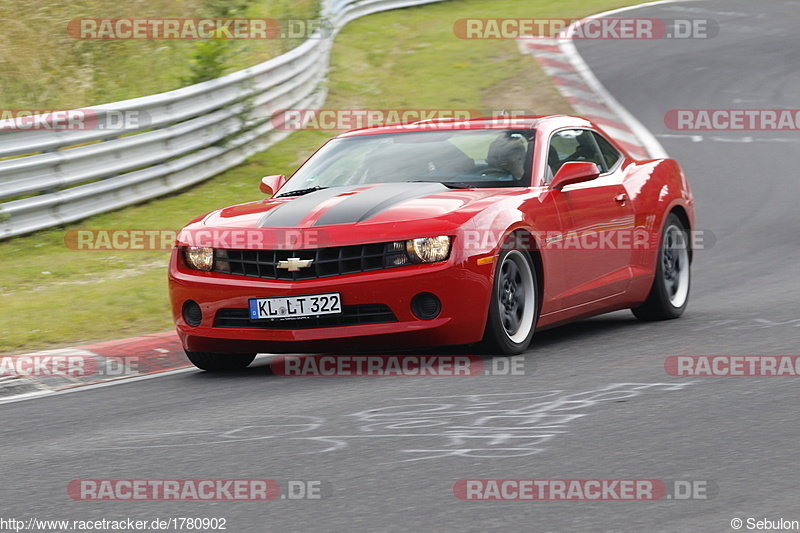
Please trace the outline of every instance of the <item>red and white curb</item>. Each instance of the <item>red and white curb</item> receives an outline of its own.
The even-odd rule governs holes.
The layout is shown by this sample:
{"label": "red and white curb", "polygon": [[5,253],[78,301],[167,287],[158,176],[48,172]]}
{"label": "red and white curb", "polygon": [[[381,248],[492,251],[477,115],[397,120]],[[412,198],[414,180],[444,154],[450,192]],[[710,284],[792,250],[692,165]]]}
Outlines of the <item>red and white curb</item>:
{"label": "red and white curb", "polygon": [[6,399],[41,395],[80,387],[154,375],[190,367],[176,333],[168,332],[137,337],[59,349],[46,350],[14,355],[0,356],[0,402]]}
{"label": "red and white curb", "polygon": [[632,115],[610,94],[596,77],[580,55],[572,39],[562,35],[574,35],[578,33],[575,28],[588,20],[607,16],[634,9],[671,2],[673,0],[666,0],[631,6],[591,16],[575,22],[555,38],[528,37],[516,40],[521,53],[533,55],[545,72],[553,81],[559,91],[578,114],[595,123],[613,138],[634,157],[639,159],[664,158],[668,157],[667,153],[651,132]]}

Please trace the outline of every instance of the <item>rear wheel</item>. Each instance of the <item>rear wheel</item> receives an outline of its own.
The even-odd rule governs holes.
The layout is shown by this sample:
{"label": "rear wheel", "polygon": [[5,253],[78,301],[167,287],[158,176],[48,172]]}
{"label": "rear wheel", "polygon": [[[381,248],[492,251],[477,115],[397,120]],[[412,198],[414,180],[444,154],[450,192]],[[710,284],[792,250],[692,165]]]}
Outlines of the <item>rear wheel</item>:
{"label": "rear wheel", "polygon": [[195,352],[185,351],[188,358],[195,366],[203,370],[216,372],[221,371],[227,371],[240,370],[246,368],[255,358],[257,354],[241,354],[237,353],[233,354],[221,353]]}
{"label": "rear wheel", "polygon": [[674,213],[670,213],[666,220],[662,234],[662,239],[658,254],[656,273],[652,288],[645,302],[632,310],[637,318],[648,321],[674,319],[681,316],[687,306],[691,280],[688,232],[683,223]]}
{"label": "rear wheel", "polygon": [[496,354],[512,355],[522,353],[528,346],[533,336],[538,313],[537,281],[535,271],[531,263],[530,256],[524,251],[516,249],[502,251],[499,255],[483,343],[484,349]]}

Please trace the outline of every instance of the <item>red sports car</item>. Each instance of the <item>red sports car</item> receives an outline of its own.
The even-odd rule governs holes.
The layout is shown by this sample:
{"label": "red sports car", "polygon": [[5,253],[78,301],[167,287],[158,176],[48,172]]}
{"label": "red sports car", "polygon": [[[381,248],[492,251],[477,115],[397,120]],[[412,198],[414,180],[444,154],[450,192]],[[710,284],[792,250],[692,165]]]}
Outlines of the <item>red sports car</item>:
{"label": "red sports car", "polygon": [[174,322],[189,359],[202,370],[245,368],[258,353],[355,351],[477,344],[490,353],[515,355],[527,349],[536,330],[628,307],[642,320],[674,319],[683,313],[689,296],[693,200],[688,183],[676,160],[636,160],[592,122],[573,116],[548,116],[424,122],[355,130],[333,137],[287,180],[283,175],[262,178],[261,190],[271,198],[218,210],[195,219],[180,233],[168,270]]}

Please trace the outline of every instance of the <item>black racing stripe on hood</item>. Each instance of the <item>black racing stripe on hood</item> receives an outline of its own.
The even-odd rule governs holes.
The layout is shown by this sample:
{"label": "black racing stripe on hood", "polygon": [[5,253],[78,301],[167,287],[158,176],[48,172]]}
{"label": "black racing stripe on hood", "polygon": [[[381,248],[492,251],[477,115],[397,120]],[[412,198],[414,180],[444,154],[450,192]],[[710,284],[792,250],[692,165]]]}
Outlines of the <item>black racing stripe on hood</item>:
{"label": "black racing stripe on hood", "polygon": [[446,186],[439,183],[394,183],[380,184],[368,189],[349,196],[326,211],[322,215],[316,222],[315,226],[353,223],[365,221],[388,209],[408,200],[426,196],[448,190]]}
{"label": "black racing stripe on hood", "polygon": [[261,227],[271,226],[276,227],[296,227],[310,211],[321,203],[333,197],[348,191],[358,188],[358,186],[351,186],[349,187],[333,187],[317,191],[295,198],[290,198],[284,203],[268,211],[261,219],[258,224]]}

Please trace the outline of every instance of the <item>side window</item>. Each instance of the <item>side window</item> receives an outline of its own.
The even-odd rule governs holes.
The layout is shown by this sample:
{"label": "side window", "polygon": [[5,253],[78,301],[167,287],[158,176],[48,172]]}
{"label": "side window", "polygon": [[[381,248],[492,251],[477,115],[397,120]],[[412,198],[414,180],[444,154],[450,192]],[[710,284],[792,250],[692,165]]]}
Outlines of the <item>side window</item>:
{"label": "side window", "polygon": [[597,142],[607,167],[607,169],[612,169],[621,158],[621,154],[601,135],[597,133],[593,133]]}
{"label": "side window", "polygon": [[549,181],[564,163],[574,161],[586,161],[596,163],[602,172],[605,172],[608,168],[591,131],[579,129],[560,130],[551,137],[548,155]]}

